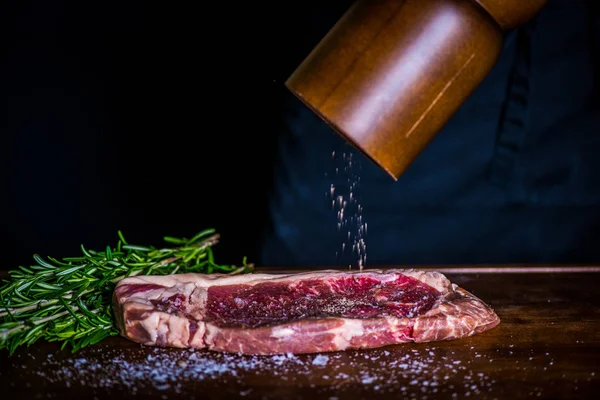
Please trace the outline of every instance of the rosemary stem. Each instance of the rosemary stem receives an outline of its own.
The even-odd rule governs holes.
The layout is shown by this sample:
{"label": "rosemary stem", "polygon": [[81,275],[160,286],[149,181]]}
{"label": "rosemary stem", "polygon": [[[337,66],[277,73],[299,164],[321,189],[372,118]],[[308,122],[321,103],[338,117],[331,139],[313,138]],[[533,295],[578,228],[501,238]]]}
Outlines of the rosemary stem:
{"label": "rosemary stem", "polygon": [[3,340],[9,337],[14,333],[22,330],[28,327],[23,323],[11,329],[4,331],[0,331],[0,338],[4,339]]}
{"label": "rosemary stem", "polygon": [[[42,318],[38,320],[32,320],[31,322],[36,325],[39,325],[53,320],[69,314],[69,313],[68,309],[67,311],[63,311],[53,315]],[[75,310],[74,306],[73,308],[72,306],[71,310]]]}
{"label": "rosemary stem", "polygon": [[59,301],[57,299],[53,299],[49,300],[42,299],[35,302],[35,303],[28,306],[7,308],[9,309],[6,311],[0,311],[0,317],[3,317],[9,314],[9,311],[8,313],[9,310],[11,314],[17,314],[37,308],[45,305],[52,304],[53,304]]}
{"label": "rosemary stem", "polygon": [[[69,311],[64,311],[59,313],[36,320],[31,321],[32,324],[39,325],[53,320],[69,314]],[[26,322],[21,321],[19,325],[15,327],[3,332],[0,336],[7,337],[13,333],[21,330],[26,328],[27,326]]]}
{"label": "rosemary stem", "polygon": [[[11,314],[16,315],[21,313],[48,305],[51,305],[58,302],[58,299],[51,299],[49,300],[41,299],[30,305],[21,307],[8,308]],[[94,291],[91,288],[82,292],[79,296],[83,296]],[[4,317],[10,313],[7,311],[0,311],[0,317]],[[71,299],[73,295],[71,293],[66,295],[62,296],[63,299]]]}

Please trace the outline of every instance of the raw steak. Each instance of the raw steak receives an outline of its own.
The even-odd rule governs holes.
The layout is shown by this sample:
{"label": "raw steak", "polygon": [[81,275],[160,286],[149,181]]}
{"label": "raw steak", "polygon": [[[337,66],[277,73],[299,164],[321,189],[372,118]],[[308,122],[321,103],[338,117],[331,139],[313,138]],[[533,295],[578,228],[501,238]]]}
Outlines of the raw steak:
{"label": "raw steak", "polygon": [[243,275],[203,274],[178,274],[166,276],[141,276],[122,279],[114,290],[114,309],[119,329],[123,336],[143,345],[206,348],[210,350],[250,354],[301,353],[323,352],[362,348],[372,348],[407,342],[423,342],[456,339],[479,333],[492,328],[500,322],[494,311],[482,301],[451,282],[442,273],[395,269],[391,270],[336,271],[332,270],[290,274],[273,274],[255,273]]}

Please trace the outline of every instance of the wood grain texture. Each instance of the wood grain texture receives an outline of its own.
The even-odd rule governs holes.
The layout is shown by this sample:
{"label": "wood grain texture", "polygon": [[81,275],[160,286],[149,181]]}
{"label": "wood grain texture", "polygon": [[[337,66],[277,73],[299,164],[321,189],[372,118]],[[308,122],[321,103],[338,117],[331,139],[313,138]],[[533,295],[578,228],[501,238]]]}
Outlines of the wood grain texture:
{"label": "wood grain texture", "polygon": [[[75,355],[57,349],[55,344],[39,343],[28,349],[22,349],[12,358],[0,353],[0,378],[5,395],[26,398],[86,397],[91,398],[172,398],[177,397],[211,399],[240,398],[263,399],[324,399],[427,398],[444,399],[465,398],[506,399],[531,398],[560,399],[593,398],[600,387],[600,301],[597,295],[600,273],[586,272],[577,266],[576,272],[529,272],[482,273],[467,268],[467,273],[446,273],[452,281],[484,300],[494,308],[501,319],[501,324],[488,332],[469,338],[453,341],[392,346],[384,349],[330,353],[327,365],[312,365],[314,355],[297,356],[290,365],[255,368],[236,368],[236,377],[225,372],[216,377],[186,378],[183,373],[177,383],[166,388],[141,380],[134,386],[122,386],[111,358],[116,357],[134,364],[146,359],[147,355],[156,355],[155,349],[145,348],[121,338],[113,338]],[[72,369],[74,376],[68,379],[57,379],[55,370],[81,358],[103,367],[95,373],[77,379],[76,367]],[[224,362],[222,355],[196,351],[205,360],[197,366]],[[166,348],[165,354],[189,360],[191,352]],[[114,383],[104,388],[97,384],[110,375]]]}

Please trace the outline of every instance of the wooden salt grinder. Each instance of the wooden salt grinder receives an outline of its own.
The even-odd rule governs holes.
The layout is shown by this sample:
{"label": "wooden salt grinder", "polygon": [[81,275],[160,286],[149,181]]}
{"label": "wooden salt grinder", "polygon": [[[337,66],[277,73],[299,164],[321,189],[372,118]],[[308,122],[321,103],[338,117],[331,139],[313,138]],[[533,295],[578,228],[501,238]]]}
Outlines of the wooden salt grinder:
{"label": "wooden salt grinder", "polygon": [[358,0],[343,16],[307,57],[286,82],[286,87],[290,90],[338,133],[388,173],[396,181],[487,75],[497,60],[502,47],[503,33],[528,21],[546,4],[547,0]]}

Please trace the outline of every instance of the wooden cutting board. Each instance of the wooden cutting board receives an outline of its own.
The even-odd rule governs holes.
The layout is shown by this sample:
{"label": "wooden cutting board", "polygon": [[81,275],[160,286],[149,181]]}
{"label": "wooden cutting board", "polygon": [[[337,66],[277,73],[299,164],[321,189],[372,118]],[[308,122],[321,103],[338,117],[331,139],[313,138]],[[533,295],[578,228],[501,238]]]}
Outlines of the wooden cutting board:
{"label": "wooden cutting board", "polygon": [[[452,341],[392,346],[376,350],[352,351],[315,355],[264,356],[260,357],[228,355],[200,351],[149,348],[115,337],[75,354],[59,350],[57,345],[40,342],[9,357],[6,352],[0,353],[0,378],[5,398],[59,398],[64,396],[82,398],[156,398],[223,399],[227,398],[260,399],[373,399],[377,398],[462,399],[480,398],[488,399],[544,398],[559,399],[594,398],[600,389],[600,302],[599,298],[600,268],[554,268],[529,270],[515,267],[507,268],[473,268],[442,269],[451,280],[490,304],[501,318],[501,324],[488,332],[469,338]],[[279,268],[277,272],[291,272]]]}

